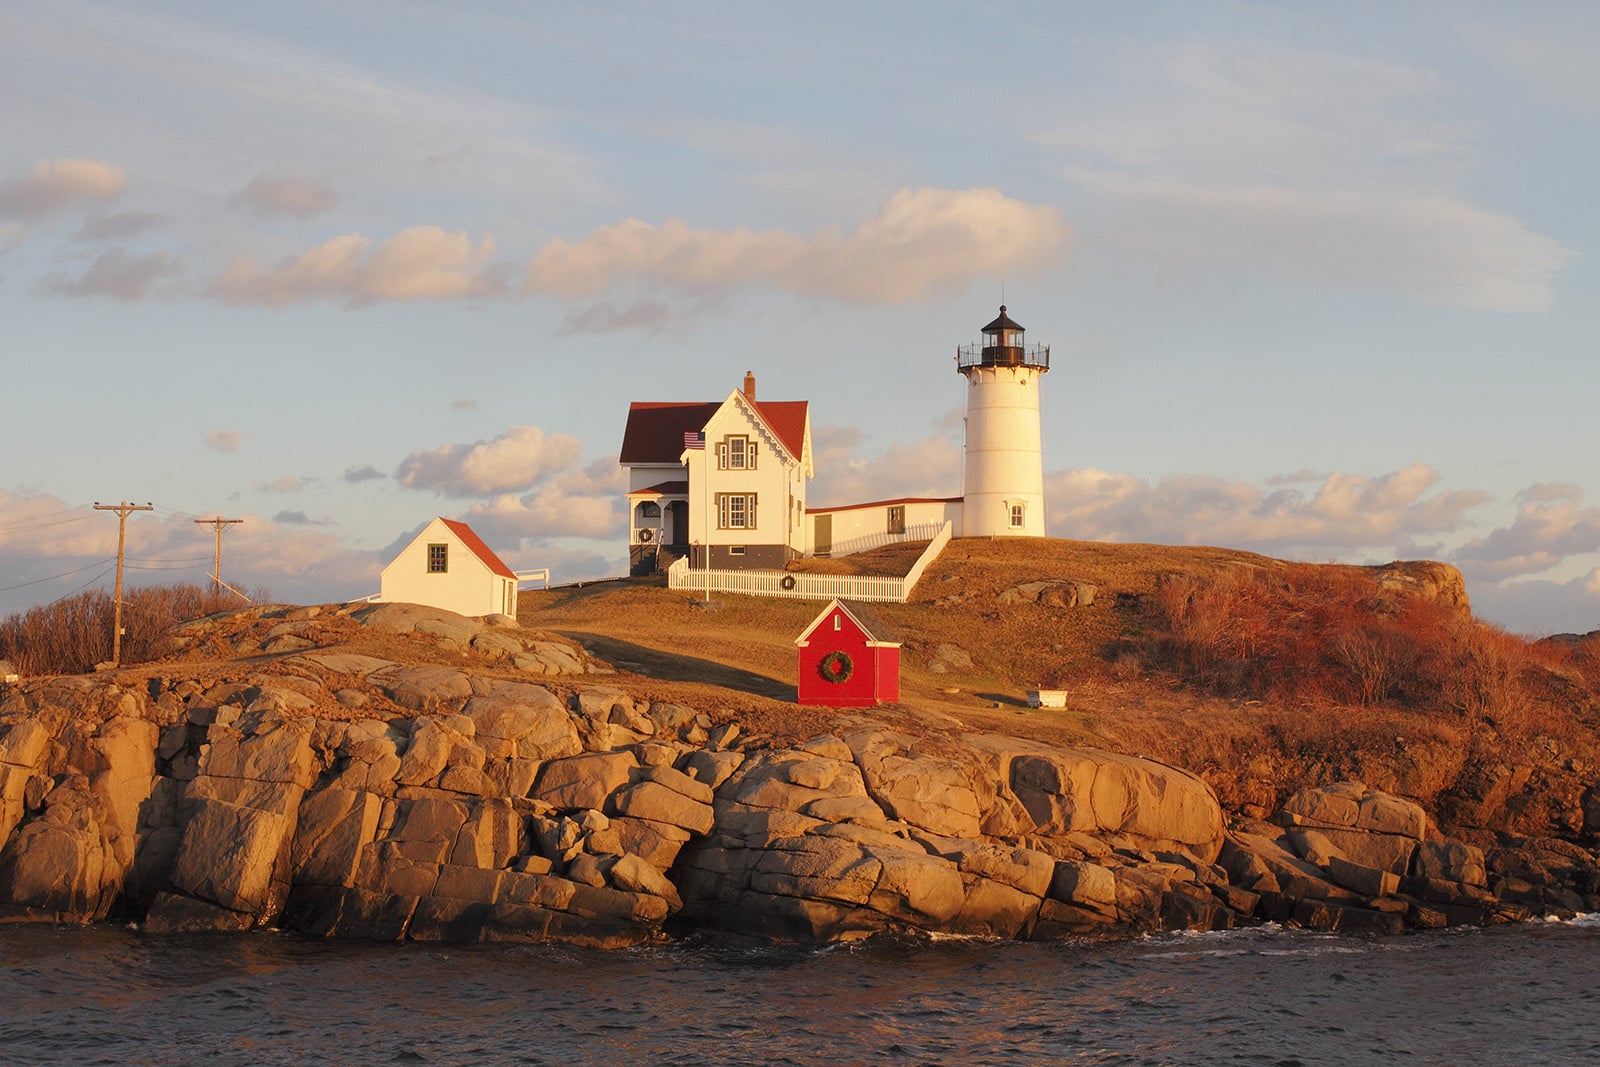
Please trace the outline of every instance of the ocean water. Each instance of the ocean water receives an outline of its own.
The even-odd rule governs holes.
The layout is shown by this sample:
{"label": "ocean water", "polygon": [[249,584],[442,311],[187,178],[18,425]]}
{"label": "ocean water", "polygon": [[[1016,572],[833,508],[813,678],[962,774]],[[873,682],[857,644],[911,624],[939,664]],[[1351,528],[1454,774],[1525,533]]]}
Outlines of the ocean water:
{"label": "ocean water", "polygon": [[1600,1063],[1600,916],[1568,921],[1362,939],[1268,927],[1216,934],[1172,934],[1110,944],[889,941],[817,949],[752,947],[692,939],[646,949],[606,952],[561,947],[330,943],[271,933],[162,939],[119,928],[0,927],[0,1062],[7,1064],[857,1064],[1329,1064],[1504,1065]]}

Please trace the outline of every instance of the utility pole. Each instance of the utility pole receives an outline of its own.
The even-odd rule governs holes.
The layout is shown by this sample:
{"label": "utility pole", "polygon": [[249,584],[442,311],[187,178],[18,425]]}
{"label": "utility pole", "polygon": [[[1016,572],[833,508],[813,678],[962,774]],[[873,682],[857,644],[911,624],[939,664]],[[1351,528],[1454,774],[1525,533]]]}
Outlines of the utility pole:
{"label": "utility pole", "polygon": [[219,516],[211,519],[200,519],[192,520],[198,525],[214,525],[216,537],[215,544],[214,567],[212,575],[214,582],[214,594],[219,605],[223,586],[220,576],[221,542],[224,525],[243,523],[244,519],[224,519]]}
{"label": "utility pole", "polygon": [[93,506],[95,510],[110,511],[116,512],[119,517],[119,533],[115,587],[113,640],[112,667],[120,666],[120,649],[123,630],[122,621],[123,562],[124,556],[126,523],[128,515],[133,512],[153,510],[153,504],[139,505],[130,504],[124,501],[116,505],[105,505],[95,502]]}

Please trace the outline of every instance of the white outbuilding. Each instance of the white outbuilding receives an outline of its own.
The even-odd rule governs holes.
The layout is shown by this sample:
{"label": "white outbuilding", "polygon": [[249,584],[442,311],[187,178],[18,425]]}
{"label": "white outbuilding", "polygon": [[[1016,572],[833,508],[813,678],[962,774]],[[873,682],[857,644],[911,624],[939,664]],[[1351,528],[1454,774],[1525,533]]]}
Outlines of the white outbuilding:
{"label": "white outbuilding", "polygon": [[437,517],[381,571],[379,601],[428,605],[471,617],[497,613],[516,616],[518,580],[515,573],[463,522]]}

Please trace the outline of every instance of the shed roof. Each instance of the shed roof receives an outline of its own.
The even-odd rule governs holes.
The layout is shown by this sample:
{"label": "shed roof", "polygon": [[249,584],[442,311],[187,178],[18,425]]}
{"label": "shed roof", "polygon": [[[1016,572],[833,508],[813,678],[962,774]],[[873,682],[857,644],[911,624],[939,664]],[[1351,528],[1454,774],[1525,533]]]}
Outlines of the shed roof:
{"label": "shed roof", "polygon": [[466,523],[441,517],[440,520],[467,546],[469,550],[495,574],[515,580],[516,575],[478,536]]}
{"label": "shed roof", "polygon": [[860,629],[870,644],[900,645],[896,637],[864,602],[835,598],[821,611],[795,640],[796,645],[806,644],[813,632],[837,608],[843,611]]}

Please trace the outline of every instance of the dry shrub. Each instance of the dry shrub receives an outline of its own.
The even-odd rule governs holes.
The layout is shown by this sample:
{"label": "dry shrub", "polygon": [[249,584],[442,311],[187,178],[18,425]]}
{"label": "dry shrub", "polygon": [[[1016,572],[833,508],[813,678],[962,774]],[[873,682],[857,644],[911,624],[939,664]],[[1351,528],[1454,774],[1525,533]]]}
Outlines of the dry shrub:
{"label": "dry shrub", "polygon": [[[102,590],[92,590],[0,619],[0,658],[11,660],[22,673],[32,675],[84,673],[112,657],[115,604],[111,594]],[[212,588],[193,583],[135,588],[124,593],[122,661],[128,663],[152,660],[168,652],[167,636],[174,624],[202,616],[218,609]]]}
{"label": "dry shrub", "polygon": [[1400,705],[1421,710],[1451,711],[1473,722],[1486,720],[1503,730],[1523,733],[1539,693],[1567,679],[1569,684],[1588,689],[1578,657],[1600,648],[1537,650],[1527,640],[1464,616],[1450,606],[1384,591],[1370,571],[1354,567],[1290,564],[1278,575],[1259,568],[1233,568],[1208,579],[1183,574],[1162,583],[1152,601],[1156,617],[1143,649],[1146,661],[1212,693],[1315,707]]}

